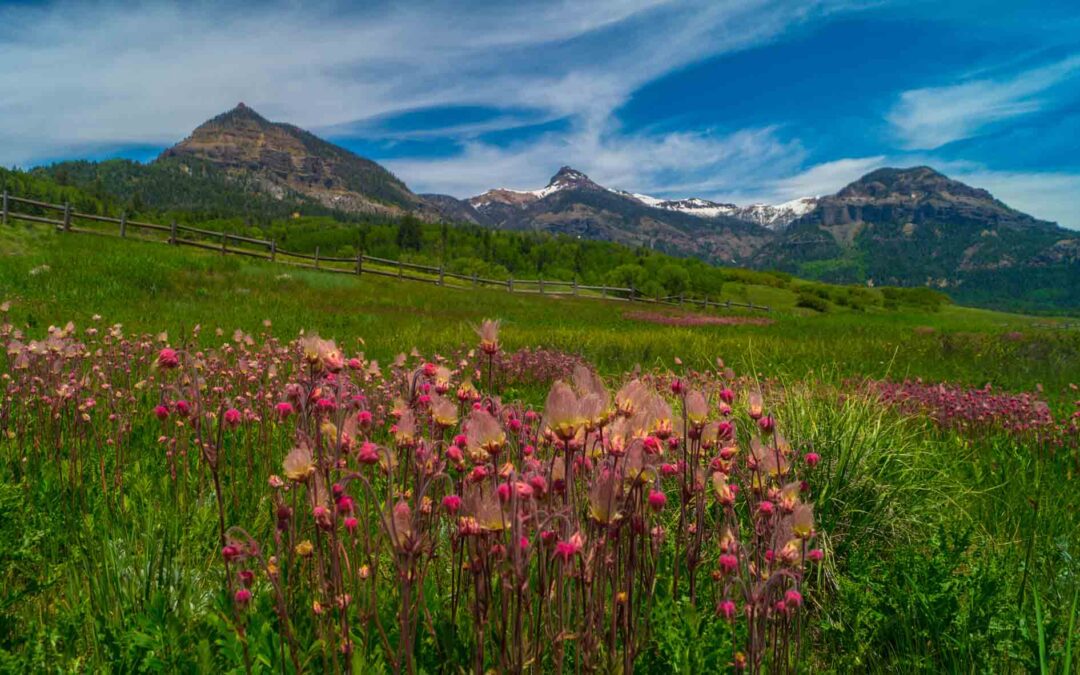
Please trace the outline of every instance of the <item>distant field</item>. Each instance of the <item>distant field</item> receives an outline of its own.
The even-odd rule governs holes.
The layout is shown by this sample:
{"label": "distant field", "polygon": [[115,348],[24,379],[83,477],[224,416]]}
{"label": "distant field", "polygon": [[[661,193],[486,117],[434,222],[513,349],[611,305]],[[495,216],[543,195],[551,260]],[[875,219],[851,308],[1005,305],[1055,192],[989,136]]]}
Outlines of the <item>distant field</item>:
{"label": "distant field", "polygon": [[500,318],[504,324],[504,341],[512,348],[540,345],[579,354],[610,373],[635,366],[670,365],[676,357],[695,368],[713,364],[718,356],[741,372],[800,379],[808,374],[835,381],[850,377],[916,377],[1025,391],[1041,384],[1050,398],[1065,397],[1067,384],[1080,381],[1080,331],[1042,328],[1055,320],[951,306],[932,313],[908,307],[855,312],[838,306],[825,315],[797,307],[793,291],[766,286],[726,284],[723,298],[770,306],[771,313],[731,311],[727,315],[769,318],[770,325],[671,325],[630,317],[650,313],[681,315],[679,309],[612,301],[513,295],[497,290],[462,291],[368,276],[360,278],[301,270],[160,245],[78,235],[59,235],[38,227],[0,229],[0,299],[13,301],[13,316],[40,330],[51,323],[73,320],[84,325],[94,313],[131,330],[176,332],[202,324],[204,341],[214,342],[213,329],[257,331],[270,319],[274,335],[289,339],[304,329],[349,342],[362,337],[368,355],[385,360],[414,346],[423,350],[450,350],[472,339],[473,329],[483,318]]}

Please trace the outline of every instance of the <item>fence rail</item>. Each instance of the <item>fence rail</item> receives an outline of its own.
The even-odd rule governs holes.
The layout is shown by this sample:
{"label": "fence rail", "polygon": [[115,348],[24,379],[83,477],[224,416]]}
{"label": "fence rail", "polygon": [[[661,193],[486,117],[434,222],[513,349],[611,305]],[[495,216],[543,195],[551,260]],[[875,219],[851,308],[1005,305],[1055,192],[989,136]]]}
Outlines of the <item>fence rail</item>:
{"label": "fence rail", "polygon": [[[279,248],[274,240],[266,240],[179,224],[175,220],[167,225],[130,220],[122,212],[119,218],[75,212],[69,203],[57,204],[16,196],[5,190],[2,194],[2,208],[0,222],[5,225],[14,220],[51,225],[61,232],[103,235],[184,246],[231,255],[246,256],[289,266],[335,273],[358,275],[366,274],[434,284],[451,288],[488,287],[499,288],[515,293],[551,296],[578,296],[632,302],[695,307],[770,311],[770,307],[746,303],[674,296],[650,299],[632,287],[581,285],[576,281],[537,279],[493,279],[456,273],[445,268],[371,256],[359,253],[354,257],[322,256],[317,246],[314,253],[293,252]],[[16,204],[60,213],[60,219],[14,210]],[[119,226],[117,233],[75,225],[74,220]],[[169,237],[145,236],[146,232],[166,233]],[[241,248],[245,244],[256,248]]]}

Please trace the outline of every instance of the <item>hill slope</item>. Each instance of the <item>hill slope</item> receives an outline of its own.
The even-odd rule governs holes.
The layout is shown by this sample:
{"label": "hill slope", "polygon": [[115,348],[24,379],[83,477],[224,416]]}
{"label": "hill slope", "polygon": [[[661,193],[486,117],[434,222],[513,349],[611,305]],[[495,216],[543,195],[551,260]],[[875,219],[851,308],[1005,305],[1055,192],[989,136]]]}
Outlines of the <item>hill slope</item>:
{"label": "hill slope", "polygon": [[332,208],[350,212],[375,212],[395,215],[407,211],[426,211],[429,207],[400,180],[380,165],[292,125],[270,122],[241,102],[237,107],[210,120],[196,128],[189,137],[164,152],[162,158],[195,158],[205,160],[234,173],[240,172],[263,179],[269,189],[289,190],[302,194]]}
{"label": "hill slope", "polygon": [[945,289],[957,299],[974,299],[999,306],[1014,306],[1017,299],[1049,306],[1066,306],[1080,295],[1080,235],[1012,209],[986,191],[957,182],[926,166],[907,169],[882,169],[870,173],[831,196],[821,198],[812,212],[795,221],[773,245],[757,254],[754,263],[833,282],[887,285],[929,285]]}

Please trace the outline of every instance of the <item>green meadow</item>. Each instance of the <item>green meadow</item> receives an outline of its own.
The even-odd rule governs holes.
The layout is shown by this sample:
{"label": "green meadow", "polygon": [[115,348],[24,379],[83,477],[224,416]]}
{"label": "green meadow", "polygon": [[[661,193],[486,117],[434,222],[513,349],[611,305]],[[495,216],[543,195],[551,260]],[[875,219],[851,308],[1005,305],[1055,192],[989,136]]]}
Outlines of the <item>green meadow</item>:
{"label": "green meadow", "polygon": [[[503,350],[542,347],[581,356],[613,383],[634,369],[680,372],[715,369],[719,360],[750,381],[769,382],[776,422],[794,444],[821,453],[823,470],[815,479],[816,511],[827,559],[808,580],[806,638],[798,672],[1077,673],[1077,599],[1080,588],[1080,497],[1076,430],[1066,422],[1075,411],[1080,379],[1080,332],[1062,321],[953,306],[810,310],[792,289],[728,282],[720,298],[770,306],[770,312],[711,311],[589,298],[533,296],[483,289],[465,290],[373,277],[330,274],[153,244],[85,235],[64,235],[19,225],[0,229],[0,302],[10,303],[5,320],[29,341],[71,320],[78,330],[122,324],[126,334],[167,332],[170,344],[213,348],[231,340],[234,330],[292,340],[303,330],[334,339],[346,351],[389,362],[399,353],[450,354],[476,344],[476,327],[486,318],[500,319]],[[0,390],[0,571],[0,669],[21,672],[284,672],[294,665],[277,657],[272,608],[258,604],[244,645],[229,621],[218,568],[217,512],[206,486],[171,487],[151,418],[152,396],[141,398],[125,451],[129,457],[122,500],[95,485],[97,466],[75,469],[64,461],[23,462],[42,448],[45,436],[15,433],[19,392]],[[993,425],[967,430],[938,426],[927,415],[902,412],[862,393],[862,381],[917,379],[1018,394],[1031,391],[1049,405],[1060,425],[1058,432],[1012,433]],[[651,609],[649,640],[636,665],[638,672],[726,672],[731,665],[727,631],[710,612],[660,590]],[[228,517],[271,527],[259,488],[234,484]],[[468,672],[469,660],[455,666],[441,643],[419,641],[417,665],[421,672]],[[355,673],[388,671],[388,664],[358,654],[344,665]],[[302,664],[316,673],[328,666],[312,632]],[[548,383],[505,391],[542,407]],[[65,486],[77,469],[91,477],[79,491]],[[14,372],[6,352],[0,352],[0,373]]]}

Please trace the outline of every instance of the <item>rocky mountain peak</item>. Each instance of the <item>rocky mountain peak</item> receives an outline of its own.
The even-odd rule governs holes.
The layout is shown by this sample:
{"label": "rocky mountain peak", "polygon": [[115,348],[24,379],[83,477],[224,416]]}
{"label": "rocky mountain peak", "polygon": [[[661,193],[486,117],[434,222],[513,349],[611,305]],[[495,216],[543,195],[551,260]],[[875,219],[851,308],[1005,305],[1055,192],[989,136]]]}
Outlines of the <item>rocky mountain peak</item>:
{"label": "rocky mountain peak", "polygon": [[563,166],[552,177],[548,184],[548,188],[558,187],[562,188],[579,187],[599,187],[585,174],[569,166]]}

